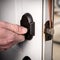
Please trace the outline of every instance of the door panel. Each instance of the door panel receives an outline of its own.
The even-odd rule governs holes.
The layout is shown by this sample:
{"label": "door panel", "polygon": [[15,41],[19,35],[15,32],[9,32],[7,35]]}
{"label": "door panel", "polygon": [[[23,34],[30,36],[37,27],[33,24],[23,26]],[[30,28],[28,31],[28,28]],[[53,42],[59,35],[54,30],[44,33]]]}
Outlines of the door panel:
{"label": "door panel", "polygon": [[32,16],[35,23],[35,35],[31,40],[27,40],[27,41],[21,43],[14,46],[8,50],[4,52],[0,52],[0,59],[3,60],[22,60],[25,56],[29,56],[31,59],[32,60],[41,60],[42,46],[42,42],[41,37],[42,39],[42,32],[41,34],[42,30],[42,22],[41,24],[42,20],[42,0],[0,0],[1,5],[0,10],[0,14],[1,12],[0,16],[0,20],[7,21],[7,22],[20,25],[20,21],[22,16],[24,15],[22,14],[29,13],[32,15]]}

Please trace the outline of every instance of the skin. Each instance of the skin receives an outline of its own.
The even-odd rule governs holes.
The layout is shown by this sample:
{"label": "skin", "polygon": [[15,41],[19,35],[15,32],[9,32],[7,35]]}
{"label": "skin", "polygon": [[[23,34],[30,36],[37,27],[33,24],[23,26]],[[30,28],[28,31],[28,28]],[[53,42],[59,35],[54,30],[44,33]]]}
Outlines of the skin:
{"label": "skin", "polygon": [[14,45],[18,43],[22,42],[26,39],[25,38],[23,34],[27,33],[27,29],[24,27],[14,24],[8,23],[9,22],[0,21],[0,51],[4,51],[8,49]]}

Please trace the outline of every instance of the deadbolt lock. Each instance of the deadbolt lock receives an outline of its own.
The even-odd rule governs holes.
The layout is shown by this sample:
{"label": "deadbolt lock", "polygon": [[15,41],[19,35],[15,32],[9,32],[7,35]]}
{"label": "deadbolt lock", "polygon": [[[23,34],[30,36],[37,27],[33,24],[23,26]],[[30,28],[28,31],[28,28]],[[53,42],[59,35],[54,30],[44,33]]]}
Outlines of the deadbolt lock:
{"label": "deadbolt lock", "polygon": [[52,39],[53,37],[54,31],[52,21],[51,23],[51,27],[50,29],[50,24],[49,19],[47,22],[46,20],[45,27],[45,32],[44,30],[45,36],[45,41],[48,41]]}
{"label": "deadbolt lock", "polygon": [[23,15],[21,21],[20,20],[21,26],[22,26],[27,28],[28,30],[28,31],[25,35],[24,33],[25,37],[25,40],[31,40],[35,34],[35,22],[34,22],[32,17],[31,14],[27,13]]}

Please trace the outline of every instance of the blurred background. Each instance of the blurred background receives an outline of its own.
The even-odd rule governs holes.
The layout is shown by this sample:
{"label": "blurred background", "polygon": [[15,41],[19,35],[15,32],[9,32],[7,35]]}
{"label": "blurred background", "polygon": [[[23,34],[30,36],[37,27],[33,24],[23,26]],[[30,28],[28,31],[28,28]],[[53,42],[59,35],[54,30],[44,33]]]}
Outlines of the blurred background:
{"label": "blurred background", "polygon": [[53,43],[53,60],[60,60],[60,0],[54,0],[54,30]]}

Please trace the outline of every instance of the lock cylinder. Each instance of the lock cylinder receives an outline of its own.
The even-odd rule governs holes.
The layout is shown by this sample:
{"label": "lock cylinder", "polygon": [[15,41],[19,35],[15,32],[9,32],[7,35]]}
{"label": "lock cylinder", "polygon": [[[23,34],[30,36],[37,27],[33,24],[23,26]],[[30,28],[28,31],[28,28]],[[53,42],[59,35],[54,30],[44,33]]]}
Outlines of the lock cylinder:
{"label": "lock cylinder", "polygon": [[25,13],[22,17],[21,22],[20,20],[21,26],[22,26],[28,29],[28,32],[25,34],[24,35],[26,40],[31,40],[35,34],[35,22],[34,22],[32,17],[30,13]]}

